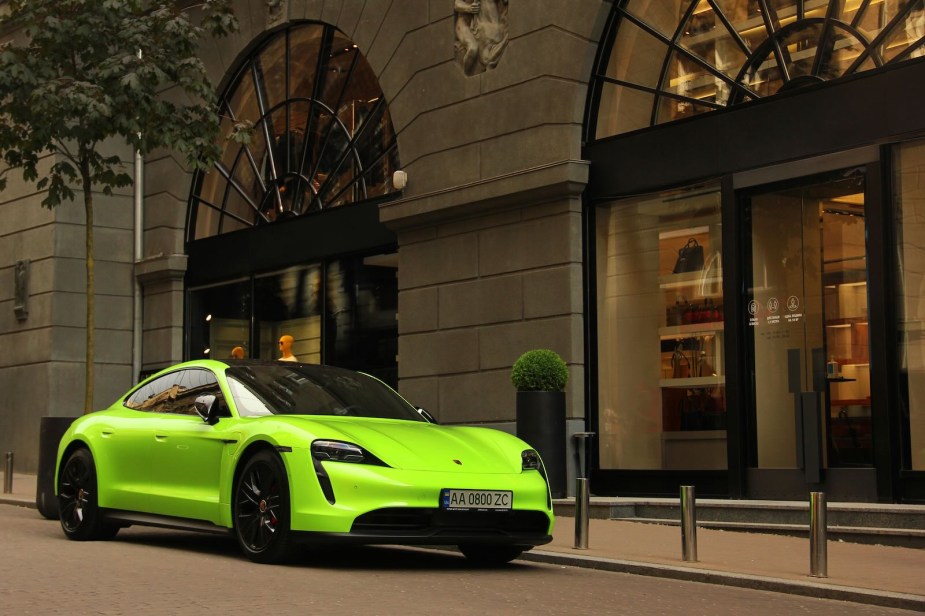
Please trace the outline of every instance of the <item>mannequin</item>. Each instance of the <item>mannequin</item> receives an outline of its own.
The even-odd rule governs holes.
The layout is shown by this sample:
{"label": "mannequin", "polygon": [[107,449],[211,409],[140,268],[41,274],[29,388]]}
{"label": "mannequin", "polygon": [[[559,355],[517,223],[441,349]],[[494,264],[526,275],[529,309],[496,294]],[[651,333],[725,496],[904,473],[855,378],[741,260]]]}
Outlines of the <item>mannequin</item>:
{"label": "mannequin", "polygon": [[291,335],[282,335],[279,340],[279,348],[281,356],[280,355],[279,361],[285,361],[298,362],[298,358],[292,354],[291,350],[294,339]]}

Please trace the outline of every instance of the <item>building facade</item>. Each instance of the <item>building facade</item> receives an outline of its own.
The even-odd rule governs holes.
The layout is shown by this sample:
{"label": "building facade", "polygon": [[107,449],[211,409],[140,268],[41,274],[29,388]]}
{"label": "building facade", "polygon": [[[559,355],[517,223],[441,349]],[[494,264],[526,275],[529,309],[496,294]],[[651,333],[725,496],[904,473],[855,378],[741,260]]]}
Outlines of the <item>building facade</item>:
{"label": "building facade", "polygon": [[[95,230],[99,252],[97,405],[108,405],[138,377],[186,358],[227,356],[238,346],[247,356],[274,358],[278,337],[291,334],[296,357],[372,371],[445,423],[473,423],[514,430],[513,362],[527,349],[552,348],[569,364],[568,430],[592,431],[591,490],[599,494],[675,495],[679,485],[697,485],[699,494],[740,498],[802,498],[808,489],[823,489],[834,499],[925,502],[925,340],[920,335],[923,231],[919,223],[925,127],[916,105],[925,80],[923,4],[920,0],[675,0],[490,1],[252,0],[235,3],[241,32],[203,45],[202,54],[221,98],[224,131],[242,120],[253,127],[250,143],[224,142],[222,159],[206,173],[193,173],[170,151],[144,161],[142,242],[136,259],[130,192],[106,198]],[[0,449],[16,451],[20,468],[34,468],[39,416],[79,414],[82,388],[82,221],[76,205],[43,211],[31,186],[10,184],[0,199],[0,335],[6,343],[0,377],[5,392]],[[140,327],[132,320],[135,284],[141,294]]]}

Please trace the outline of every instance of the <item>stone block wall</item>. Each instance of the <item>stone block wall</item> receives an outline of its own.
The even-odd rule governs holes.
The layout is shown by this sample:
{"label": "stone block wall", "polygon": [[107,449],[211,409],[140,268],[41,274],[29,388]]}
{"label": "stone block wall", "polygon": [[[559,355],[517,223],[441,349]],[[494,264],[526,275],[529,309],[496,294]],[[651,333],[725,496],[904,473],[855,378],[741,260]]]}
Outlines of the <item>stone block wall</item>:
{"label": "stone block wall", "polygon": [[[0,198],[0,343],[5,351],[0,356],[0,391],[4,391],[4,401],[0,408],[0,452],[14,451],[16,472],[34,472],[37,468],[38,438],[41,416],[77,416],[83,412],[85,376],[86,278],[85,213],[81,192],[77,200],[48,211],[40,205],[43,195],[13,172]],[[132,187],[127,187],[110,196],[94,193],[95,293],[95,379],[93,409],[108,406],[132,384],[131,366],[132,290]],[[30,260],[27,294],[28,315],[20,320],[14,312],[15,290],[14,271],[17,260]]]}

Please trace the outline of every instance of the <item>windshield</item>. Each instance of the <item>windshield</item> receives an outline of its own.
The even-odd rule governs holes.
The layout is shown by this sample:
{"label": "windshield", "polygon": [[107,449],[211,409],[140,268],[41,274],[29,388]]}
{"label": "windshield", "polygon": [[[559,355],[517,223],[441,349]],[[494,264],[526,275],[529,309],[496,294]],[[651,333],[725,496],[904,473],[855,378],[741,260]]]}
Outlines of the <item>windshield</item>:
{"label": "windshield", "polygon": [[234,402],[240,416],[245,417],[280,414],[351,416],[426,421],[419,413],[393,390],[378,380],[367,375],[343,369],[324,366],[268,364],[230,367],[225,373]]}

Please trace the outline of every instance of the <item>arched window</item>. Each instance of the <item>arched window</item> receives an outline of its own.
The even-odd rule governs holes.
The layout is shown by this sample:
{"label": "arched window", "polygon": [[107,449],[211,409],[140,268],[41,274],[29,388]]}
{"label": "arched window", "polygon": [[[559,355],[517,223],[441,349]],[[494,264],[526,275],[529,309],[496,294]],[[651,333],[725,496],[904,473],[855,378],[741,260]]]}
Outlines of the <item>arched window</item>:
{"label": "arched window", "polygon": [[[352,41],[332,26],[314,23],[298,23],[276,32],[247,56],[221,96],[223,153],[212,170],[197,174],[190,201],[189,241],[249,228],[304,214],[376,197],[392,192],[392,171],[398,168],[398,152],[388,107],[371,67]],[[236,126],[246,126],[250,143],[242,144],[226,138]]]}
{"label": "arched window", "polygon": [[615,3],[595,76],[589,132],[590,139],[599,139],[704,113],[803,86],[844,77],[925,55],[925,0],[626,0]]}

